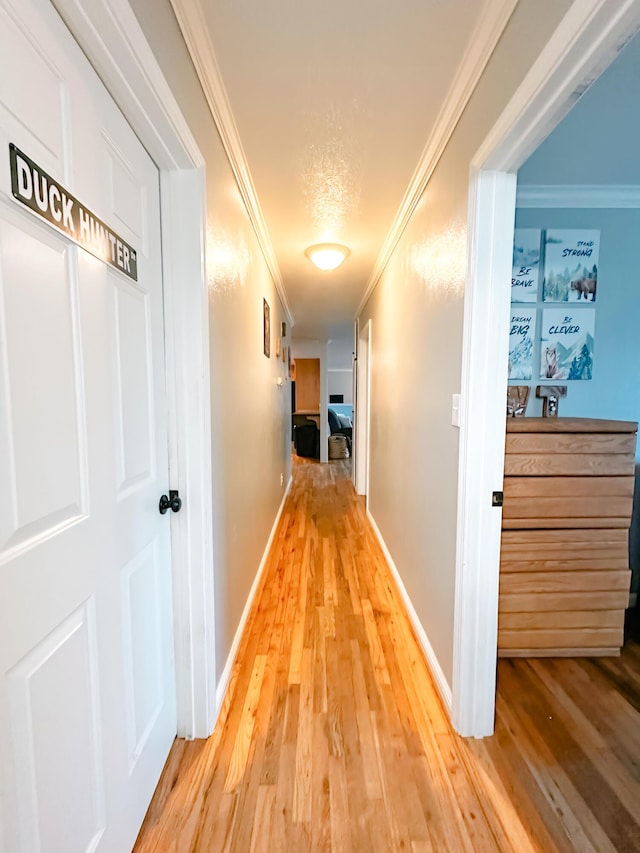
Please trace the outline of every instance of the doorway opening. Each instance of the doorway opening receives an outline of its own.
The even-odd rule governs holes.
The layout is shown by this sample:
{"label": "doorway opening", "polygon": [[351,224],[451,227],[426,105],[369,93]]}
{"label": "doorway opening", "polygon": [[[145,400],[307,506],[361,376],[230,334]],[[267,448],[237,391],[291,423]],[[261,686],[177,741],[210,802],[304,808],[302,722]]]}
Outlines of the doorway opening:
{"label": "doorway opening", "polygon": [[[509,389],[523,416],[507,419],[498,650],[500,657],[589,657],[618,655],[624,639],[625,608],[634,604],[640,579],[637,550],[638,513],[631,524],[637,453],[635,434],[640,408],[635,367],[640,357],[640,342],[637,335],[635,238],[640,228],[640,164],[633,140],[640,117],[634,98],[640,76],[640,39],[636,36],[518,171],[509,350]],[[629,600],[629,567],[633,600]],[[575,144],[582,134],[588,143]]]}
{"label": "doorway opening", "polygon": [[321,365],[319,357],[313,358],[295,358],[292,385],[292,423],[293,443],[296,455],[301,458],[320,459],[320,427],[321,421],[320,388]]}
{"label": "doorway opening", "polygon": [[493,734],[495,705],[501,514],[491,494],[502,492],[505,443],[504,416],[507,384],[511,278],[516,200],[516,172],[640,28],[640,10],[631,1],[612,7],[606,4],[586,8],[573,5],[472,161],[469,212],[469,254],[464,324],[454,645],[453,721],[458,733],[478,737]]}
{"label": "doorway opening", "polygon": [[354,400],[354,356],[353,335],[348,335],[332,337],[328,342],[327,353],[328,403],[329,447],[328,457],[330,461],[343,460],[346,469],[352,473]]}

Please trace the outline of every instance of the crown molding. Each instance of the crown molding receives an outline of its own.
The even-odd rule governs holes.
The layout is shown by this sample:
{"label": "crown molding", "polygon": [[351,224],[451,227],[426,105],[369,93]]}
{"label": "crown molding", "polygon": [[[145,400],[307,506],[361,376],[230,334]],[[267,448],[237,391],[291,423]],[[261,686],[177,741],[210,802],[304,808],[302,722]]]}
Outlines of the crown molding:
{"label": "crown molding", "polygon": [[467,48],[451,85],[446,95],[432,131],[379,254],[356,313],[356,318],[360,315],[377,284],[415,210],[452,135],[517,4],[517,0],[488,0],[479,20],[469,39]]}
{"label": "crown molding", "polygon": [[261,249],[290,325],[294,326],[294,319],[291,311],[282,277],[242,144],[211,41],[208,34],[207,24],[198,0],[170,0],[202,87],[203,91],[226,153]]}
{"label": "crown molding", "polygon": [[521,208],[608,208],[612,209],[635,208],[640,208],[640,185],[522,185],[517,188],[516,207]]}

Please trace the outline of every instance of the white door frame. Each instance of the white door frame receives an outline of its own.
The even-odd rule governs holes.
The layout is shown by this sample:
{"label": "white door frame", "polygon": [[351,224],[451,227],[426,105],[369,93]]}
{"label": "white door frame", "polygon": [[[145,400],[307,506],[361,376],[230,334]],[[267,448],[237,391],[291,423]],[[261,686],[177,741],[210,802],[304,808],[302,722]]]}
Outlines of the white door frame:
{"label": "white door frame", "polygon": [[353,325],[353,347],[352,368],[353,372],[352,381],[352,477],[351,477],[354,488],[357,492],[358,481],[357,476],[357,433],[358,411],[358,342],[359,320],[356,318]]}
{"label": "white door frame", "polygon": [[180,490],[184,507],[178,516],[171,513],[172,558],[178,735],[186,738],[205,737],[212,732],[216,716],[212,518],[209,360],[207,283],[205,265],[206,227],[205,162],[127,0],[51,0],[160,171],[166,367],[169,414],[169,486]]}
{"label": "white door frame", "polygon": [[465,293],[457,545],[452,724],[461,735],[480,737],[492,734],[494,728],[496,675],[498,596],[501,511],[491,506],[492,490],[502,490],[504,467],[505,417],[508,352],[508,326],[517,169],[567,113],[587,87],[601,74],[631,37],[640,29],[640,3],[636,0],[575,0],[472,161],[470,178],[468,267]]}
{"label": "white door frame", "polygon": [[365,496],[367,508],[369,510],[369,488],[370,442],[371,352],[371,328],[372,322],[370,318],[363,327],[359,328],[357,345],[356,418],[355,464],[356,472],[356,490],[358,494]]}

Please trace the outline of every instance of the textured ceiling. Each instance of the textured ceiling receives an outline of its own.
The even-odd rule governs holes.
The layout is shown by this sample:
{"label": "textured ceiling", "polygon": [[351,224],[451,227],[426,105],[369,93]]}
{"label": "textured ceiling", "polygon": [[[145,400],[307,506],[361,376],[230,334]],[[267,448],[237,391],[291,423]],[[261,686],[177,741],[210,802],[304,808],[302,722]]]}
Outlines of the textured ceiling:
{"label": "textured ceiling", "polygon": [[[294,336],[327,338],[350,332],[352,320],[383,244],[486,2],[477,0],[325,0],[321,3],[297,0],[199,0],[296,322]],[[347,244],[352,253],[342,267],[331,273],[316,272],[303,252],[310,244],[327,241]]]}

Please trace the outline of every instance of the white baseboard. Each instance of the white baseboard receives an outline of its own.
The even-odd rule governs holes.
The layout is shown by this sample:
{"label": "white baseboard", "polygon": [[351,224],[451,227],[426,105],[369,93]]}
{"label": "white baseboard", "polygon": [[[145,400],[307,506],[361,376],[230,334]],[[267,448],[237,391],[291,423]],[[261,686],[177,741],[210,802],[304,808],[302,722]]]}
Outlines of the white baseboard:
{"label": "white baseboard", "polygon": [[222,705],[229,683],[233,667],[250,612],[255,598],[262,575],[265,569],[285,503],[292,485],[292,477],[290,477],[277,513],[267,542],[236,631],[233,642],[226,661],[225,666],[216,687],[216,708],[214,729],[217,724]]}
{"label": "white baseboard", "polygon": [[441,699],[450,718],[452,711],[452,692],[435,653],[429,641],[423,626],[417,614],[397,568],[381,533],[369,509],[367,509],[367,515],[401,595],[412,625],[415,631],[435,684]]}

